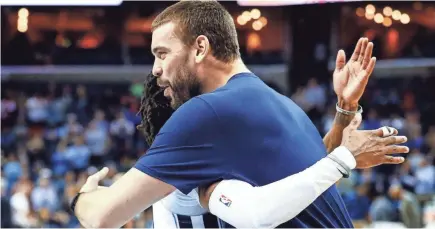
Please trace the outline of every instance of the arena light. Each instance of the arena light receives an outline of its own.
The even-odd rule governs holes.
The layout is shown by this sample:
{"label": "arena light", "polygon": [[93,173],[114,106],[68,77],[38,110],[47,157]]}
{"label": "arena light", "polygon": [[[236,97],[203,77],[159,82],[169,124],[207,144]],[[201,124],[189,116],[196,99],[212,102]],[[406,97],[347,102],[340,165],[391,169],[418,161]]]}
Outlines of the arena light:
{"label": "arena light", "polygon": [[243,19],[247,22],[251,20],[252,19],[251,15],[249,11],[244,11],[242,14]]}
{"label": "arena light", "polygon": [[400,20],[401,16],[401,12],[398,10],[394,10],[392,14],[392,18],[395,20]]}
{"label": "arena light", "polygon": [[368,4],[365,9],[366,11],[366,13],[370,14],[374,14],[376,10],[375,6],[371,4]]}
{"label": "arena light", "polygon": [[17,26],[17,30],[22,33],[23,33],[27,32],[28,28],[28,19],[29,13],[28,9],[24,8],[21,8],[18,12]]}
{"label": "arena light", "polygon": [[386,27],[390,27],[392,24],[392,19],[388,17],[385,17],[382,24]]}
{"label": "arena light", "polygon": [[264,16],[262,17],[260,17],[259,20],[263,25],[263,27],[267,25],[268,21]]}
{"label": "arena light", "polygon": [[371,20],[374,18],[374,14],[371,14],[366,11],[365,15],[366,19]]}
{"label": "arena light", "polygon": [[237,23],[240,25],[244,25],[248,22],[247,21],[246,22],[242,15],[241,15],[237,17]]}
{"label": "arena light", "polygon": [[28,9],[25,8],[21,8],[18,12],[18,17],[21,18],[27,18],[29,16],[29,12]]}
{"label": "arena light", "polygon": [[382,14],[381,13],[377,13],[374,17],[374,21],[379,24],[383,22],[384,18]]}
{"label": "arena light", "polygon": [[258,20],[256,22],[255,20],[252,24],[252,28],[257,31],[261,30],[263,28],[263,24]]}
{"label": "arena light", "polygon": [[28,28],[27,22],[26,24],[22,23],[17,25],[17,30],[22,33],[23,33],[27,32]]}
{"label": "arena light", "polygon": [[391,16],[393,11],[391,7],[387,6],[385,8],[384,6],[383,13],[384,15],[388,17]]}
{"label": "arena light", "polygon": [[255,20],[260,18],[261,16],[261,11],[259,9],[255,9],[255,8],[251,10],[250,15],[252,18],[252,19],[256,19]]}
{"label": "arena light", "polygon": [[410,22],[410,18],[408,14],[405,13],[401,15],[400,18],[400,22],[404,24],[408,24]]}
{"label": "arena light", "polygon": [[364,17],[365,13],[365,10],[362,8],[360,7],[356,9],[356,15],[360,17]]}

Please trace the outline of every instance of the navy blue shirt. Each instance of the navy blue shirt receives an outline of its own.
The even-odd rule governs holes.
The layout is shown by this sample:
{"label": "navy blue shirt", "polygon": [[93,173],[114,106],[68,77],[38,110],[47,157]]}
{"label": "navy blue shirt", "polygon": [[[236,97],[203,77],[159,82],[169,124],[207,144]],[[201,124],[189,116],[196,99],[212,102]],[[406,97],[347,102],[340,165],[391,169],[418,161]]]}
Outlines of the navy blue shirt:
{"label": "navy blue shirt", "polygon": [[[201,187],[222,179],[237,179],[255,186],[263,186],[304,170],[326,156],[326,149],[320,134],[306,114],[294,102],[270,88],[263,81],[253,74],[249,73],[241,73],[232,77],[226,85],[212,92],[192,98],[178,109],[162,128],[146,155],[140,158],[135,167],[147,174],[173,186],[186,194],[196,187]],[[281,226],[286,227],[304,227],[317,228],[321,227],[336,228],[353,227],[345,206],[335,186],[333,186],[316,199],[311,205],[294,218]]]}

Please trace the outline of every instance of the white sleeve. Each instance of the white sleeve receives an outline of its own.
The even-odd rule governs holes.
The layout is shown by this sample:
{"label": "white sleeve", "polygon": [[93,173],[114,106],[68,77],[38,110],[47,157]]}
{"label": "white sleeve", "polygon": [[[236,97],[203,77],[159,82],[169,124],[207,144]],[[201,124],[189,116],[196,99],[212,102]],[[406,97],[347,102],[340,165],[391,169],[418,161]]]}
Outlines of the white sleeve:
{"label": "white sleeve", "polygon": [[178,228],[177,222],[175,220],[174,216],[171,211],[167,210],[161,201],[159,201],[154,204],[152,209],[153,211],[153,229],[157,229]]}
{"label": "white sleeve", "polygon": [[[209,202],[209,208],[211,213],[237,228],[274,228],[279,225],[286,222],[294,217],[311,204],[318,197],[325,191],[337,182],[343,176],[338,169],[339,164],[327,157],[325,157],[310,167],[303,171],[267,185],[258,187],[254,187],[247,183],[236,180],[223,180],[217,185],[211,195]],[[342,160],[350,169],[356,168],[356,162],[352,154],[343,146],[337,148],[331,153]]]}

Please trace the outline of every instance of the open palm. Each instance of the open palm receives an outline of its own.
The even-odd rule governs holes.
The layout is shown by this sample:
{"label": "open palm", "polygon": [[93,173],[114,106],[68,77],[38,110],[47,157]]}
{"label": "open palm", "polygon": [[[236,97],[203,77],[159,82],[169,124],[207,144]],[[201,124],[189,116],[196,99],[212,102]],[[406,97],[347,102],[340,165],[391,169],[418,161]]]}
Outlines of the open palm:
{"label": "open palm", "polygon": [[376,62],[376,58],[372,57],[373,43],[369,42],[367,38],[360,38],[350,59],[346,64],[346,57],[344,51],[340,50],[337,55],[336,66],[333,76],[333,80],[334,90],[340,100],[348,104],[357,104],[363,93],[367,84],[369,78],[373,71]]}

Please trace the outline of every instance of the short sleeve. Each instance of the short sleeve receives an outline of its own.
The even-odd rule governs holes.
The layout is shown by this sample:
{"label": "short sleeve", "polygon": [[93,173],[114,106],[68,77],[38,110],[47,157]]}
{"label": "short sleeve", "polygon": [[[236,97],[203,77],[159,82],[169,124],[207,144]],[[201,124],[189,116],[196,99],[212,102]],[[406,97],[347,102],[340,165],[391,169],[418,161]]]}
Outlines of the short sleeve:
{"label": "short sleeve", "polygon": [[210,105],[200,98],[197,97],[190,100],[178,109],[165,124],[160,131],[147,153],[139,159],[135,166],[135,168],[153,177],[171,185],[186,194],[193,190],[194,188],[214,182],[222,178],[226,171],[225,164],[228,155],[223,147],[221,134],[219,124],[219,119]]}

